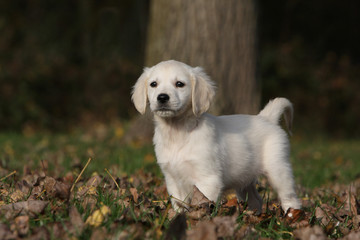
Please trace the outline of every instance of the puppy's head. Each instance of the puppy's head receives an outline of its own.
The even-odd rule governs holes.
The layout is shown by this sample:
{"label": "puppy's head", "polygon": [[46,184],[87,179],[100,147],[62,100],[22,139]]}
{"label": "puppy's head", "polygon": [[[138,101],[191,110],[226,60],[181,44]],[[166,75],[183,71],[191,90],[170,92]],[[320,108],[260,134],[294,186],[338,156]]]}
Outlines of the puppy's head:
{"label": "puppy's head", "polygon": [[143,73],[137,81],[133,89],[132,95],[132,99],[137,110],[142,114],[144,114],[148,101],[150,106],[151,111],[157,115],[164,118],[175,117],[180,115],[191,109],[196,117],[207,111],[215,94],[215,87],[213,83],[210,79],[204,72],[202,68],[198,67],[193,68],[181,62],[171,60],[162,62],[150,68],[145,68]]}

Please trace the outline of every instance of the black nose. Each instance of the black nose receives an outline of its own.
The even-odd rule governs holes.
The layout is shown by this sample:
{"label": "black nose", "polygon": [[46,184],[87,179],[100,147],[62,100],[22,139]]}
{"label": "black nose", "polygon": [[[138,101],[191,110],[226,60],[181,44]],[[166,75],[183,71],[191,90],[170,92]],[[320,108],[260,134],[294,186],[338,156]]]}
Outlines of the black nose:
{"label": "black nose", "polygon": [[164,103],[168,102],[170,98],[169,95],[165,94],[159,94],[157,98],[157,99],[160,103]]}

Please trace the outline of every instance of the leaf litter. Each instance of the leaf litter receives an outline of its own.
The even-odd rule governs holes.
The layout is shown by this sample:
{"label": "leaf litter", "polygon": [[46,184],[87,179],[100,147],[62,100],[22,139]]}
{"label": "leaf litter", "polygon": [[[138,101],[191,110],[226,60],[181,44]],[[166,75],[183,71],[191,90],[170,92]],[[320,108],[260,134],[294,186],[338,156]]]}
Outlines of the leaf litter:
{"label": "leaf litter", "polygon": [[332,238],[360,239],[360,178],[349,185],[335,185],[327,188],[309,189],[300,189],[303,195],[303,209],[289,209],[285,214],[281,209],[273,191],[265,186],[259,188],[264,199],[263,213],[259,215],[247,209],[247,203],[238,202],[235,193],[228,193],[217,202],[209,201],[195,185],[193,189],[193,197],[190,203],[186,205],[186,211],[177,213],[173,210],[170,201],[173,196],[168,196],[164,181],[156,175],[140,170],[132,175],[119,177],[111,174],[106,168],[101,174],[81,175],[76,176],[71,171],[60,176],[48,176],[44,170],[27,170],[21,176],[17,173],[6,176],[10,171],[5,172],[0,182],[0,239],[52,239],[56,238],[73,239],[217,239],[267,238],[324,239]]}

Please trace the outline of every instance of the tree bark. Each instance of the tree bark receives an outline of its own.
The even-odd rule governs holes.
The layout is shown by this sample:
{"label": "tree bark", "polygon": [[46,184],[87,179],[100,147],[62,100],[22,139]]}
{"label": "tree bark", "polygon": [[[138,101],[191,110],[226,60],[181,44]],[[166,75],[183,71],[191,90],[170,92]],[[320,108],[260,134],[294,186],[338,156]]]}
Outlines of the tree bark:
{"label": "tree bark", "polygon": [[255,0],[186,0],[152,0],[151,4],[146,53],[146,66],[152,66],[161,61],[173,59],[183,62],[192,66],[201,66],[218,85],[218,92],[216,100],[211,110],[217,114],[229,114],[238,113],[255,114],[259,111],[260,96],[259,82],[257,78],[257,5]]}

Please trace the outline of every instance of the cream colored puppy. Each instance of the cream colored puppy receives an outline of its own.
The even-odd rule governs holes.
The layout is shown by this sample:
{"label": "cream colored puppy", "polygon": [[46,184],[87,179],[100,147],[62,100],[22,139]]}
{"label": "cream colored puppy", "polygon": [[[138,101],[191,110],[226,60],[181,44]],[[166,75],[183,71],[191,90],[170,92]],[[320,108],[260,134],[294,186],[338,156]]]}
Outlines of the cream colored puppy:
{"label": "cream colored puppy", "polygon": [[263,174],[267,176],[271,184],[278,194],[284,211],[290,208],[300,209],[301,205],[295,193],[293,176],[291,166],[288,160],[289,156],[289,143],[286,132],[279,126],[279,119],[283,113],[287,124],[290,131],[293,114],[292,104],[286,98],[277,98],[269,102],[265,108],[257,115],[244,115],[214,116],[206,113],[215,94],[215,85],[200,67],[192,67],[180,62],[172,60],[162,62],[150,68],[145,68],[143,73],[137,81],[133,89],[132,98],[135,107],[141,114],[145,113],[148,101],[151,110],[154,114],[155,126],[154,142],[157,161],[165,177],[168,193],[173,197],[172,204],[175,209],[186,206],[176,199],[186,202],[190,201],[194,184],[209,200],[216,201],[226,189],[235,189],[239,199],[248,201],[249,207],[260,214],[262,209],[262,200],[257,191],[255,185],[258,175]]}

